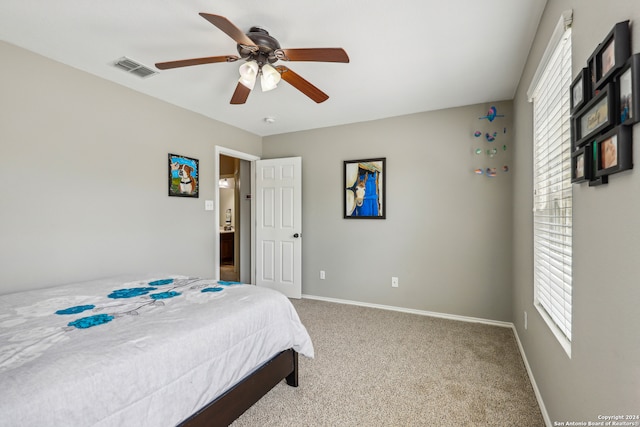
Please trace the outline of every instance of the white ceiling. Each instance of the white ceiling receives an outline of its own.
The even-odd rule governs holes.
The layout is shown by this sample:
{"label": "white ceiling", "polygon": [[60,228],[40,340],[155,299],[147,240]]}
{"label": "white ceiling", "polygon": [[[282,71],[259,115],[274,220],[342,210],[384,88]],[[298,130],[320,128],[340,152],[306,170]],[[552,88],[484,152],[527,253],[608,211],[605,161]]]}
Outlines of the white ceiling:
{"label": "white ceiling", "polygon": [[[261,136],[370,120],[471,104],[512,99],[534,36],[546,0],[398,0],[392,3],[384,0],[219,0],[215,1],[195,0],[1,0],[0,5],[0,39],[122,85]],[[223,15],[245,32],[252,26],[265,27],[283,48],[343,47],[350,57],[350,63],[288,62],[284,64],[328,94],[330,99],[318,105],[284,81],[274,91],[262,93],[258,82],[244,105],[230,105],[229,101],[237,83],[239,62],[209,64],[162,71],[155,76],[143,79],[127,73],[111,65],[123,55],[153,68],[157,62],[230,54],[237,55],[236,42],[200,16],[199,12]],[[265,117],[275,117],[275,123],[266,124]]]}

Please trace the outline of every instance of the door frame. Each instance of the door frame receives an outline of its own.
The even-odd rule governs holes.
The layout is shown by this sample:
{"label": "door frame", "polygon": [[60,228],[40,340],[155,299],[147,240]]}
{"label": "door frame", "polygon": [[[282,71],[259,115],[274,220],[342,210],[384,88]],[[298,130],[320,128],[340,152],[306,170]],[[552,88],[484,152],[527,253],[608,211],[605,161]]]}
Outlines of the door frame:
{"label": "door frame", "polygon": [[[219,221],[220,215],[219,211],[220,199],[220,190],[219,186],[220,174],[220,156],[221,154],[240,159],[250,161],[252,192],[255,185],[255,161],[260,159],[260,157],[221,146],[215,145],[214,173],[215,193],[214,205],[215,221],[216,225],[214,235],[216,256],[214,260],[214,268],[216,280],[220,280],[220,225]],[[252,200],[251,207],[251,235],[250,239],[251,243],[251,258],[250,263],[251,279],[251,283],[255,283],[255,232],[253,224],[255,223],[255,205]]]}

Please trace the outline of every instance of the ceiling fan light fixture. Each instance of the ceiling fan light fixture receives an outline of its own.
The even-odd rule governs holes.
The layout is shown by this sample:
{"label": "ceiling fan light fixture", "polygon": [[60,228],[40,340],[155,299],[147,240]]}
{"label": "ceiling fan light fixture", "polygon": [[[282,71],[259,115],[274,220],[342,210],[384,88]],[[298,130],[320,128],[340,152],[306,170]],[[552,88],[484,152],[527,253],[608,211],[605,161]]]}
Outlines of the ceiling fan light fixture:
{"label": "ceiling fan light fixture", "polygon": [[264,92],[272,90],[276,88],[281,79],[280,73],[272,66],[268,64],[262,65],[261,74],[261,83],[262,91]]}
{"label": "ceiling fan light fixture", "polygon": [[278,41],[270,35],[268,31],[260,27],[254,26],[246,34],[229,20],[223,16],[207,13],[198,14],[208,21],[236,42],[239,56],[231,55],[214,56],[155,63],[157,68],[163,70],[198,65],[225,62],[232,62],[242,59],[246,60],[239,68],[240,77],[230,101],[232,105],[244,104],[247,100],[249,94],[254,88],[256,79],[260,74],[262,90],[268,91],[276,88],[281,78],[315,102],[320,103],[325,101],[330,97],[319,89],[296,73],[286,67],[279,65],[274,68],[271,64],[279,60],[286,61],[301,61],[349,63],[349,57],[343,48],[308,48],[282,49]]}
{"label": "ceiling fan light fixture", "polygon": [[252,90],[255,84],[256,79],[259,71],[259,67],[256,61],[249,61],[242,64],[239,69],[240,76],[239,82],[246,87]]}

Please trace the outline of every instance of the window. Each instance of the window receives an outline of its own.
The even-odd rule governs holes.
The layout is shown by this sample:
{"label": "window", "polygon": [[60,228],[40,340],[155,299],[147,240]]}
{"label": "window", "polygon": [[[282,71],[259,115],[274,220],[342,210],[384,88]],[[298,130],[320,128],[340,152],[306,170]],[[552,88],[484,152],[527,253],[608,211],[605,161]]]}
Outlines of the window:
{"label": "window", "polygon": [[530,99],[533,103],[533,129],[534,223],[534,304],[558,339],[569,356],[571,355],[572,254],[572,198],[569,88],[572,80],[571,57],[571,15],[569,11],[563,15],[534,78]]}

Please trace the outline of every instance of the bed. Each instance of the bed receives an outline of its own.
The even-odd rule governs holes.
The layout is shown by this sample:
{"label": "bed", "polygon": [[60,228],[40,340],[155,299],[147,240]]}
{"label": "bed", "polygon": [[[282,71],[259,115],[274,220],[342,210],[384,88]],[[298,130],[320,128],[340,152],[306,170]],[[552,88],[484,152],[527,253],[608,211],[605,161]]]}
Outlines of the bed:
{"label": "bed", "polygon": [[150,275],[142,277],[110,278],[0,296],[0,425],[40,426],[45,425],[83,426],[171,426],[228,425],[282,379],[297,387],[298,354],[312,358],[314,354],[312,342],[292,305],[285,296],[275,291],[250,285],[171,275]]}

